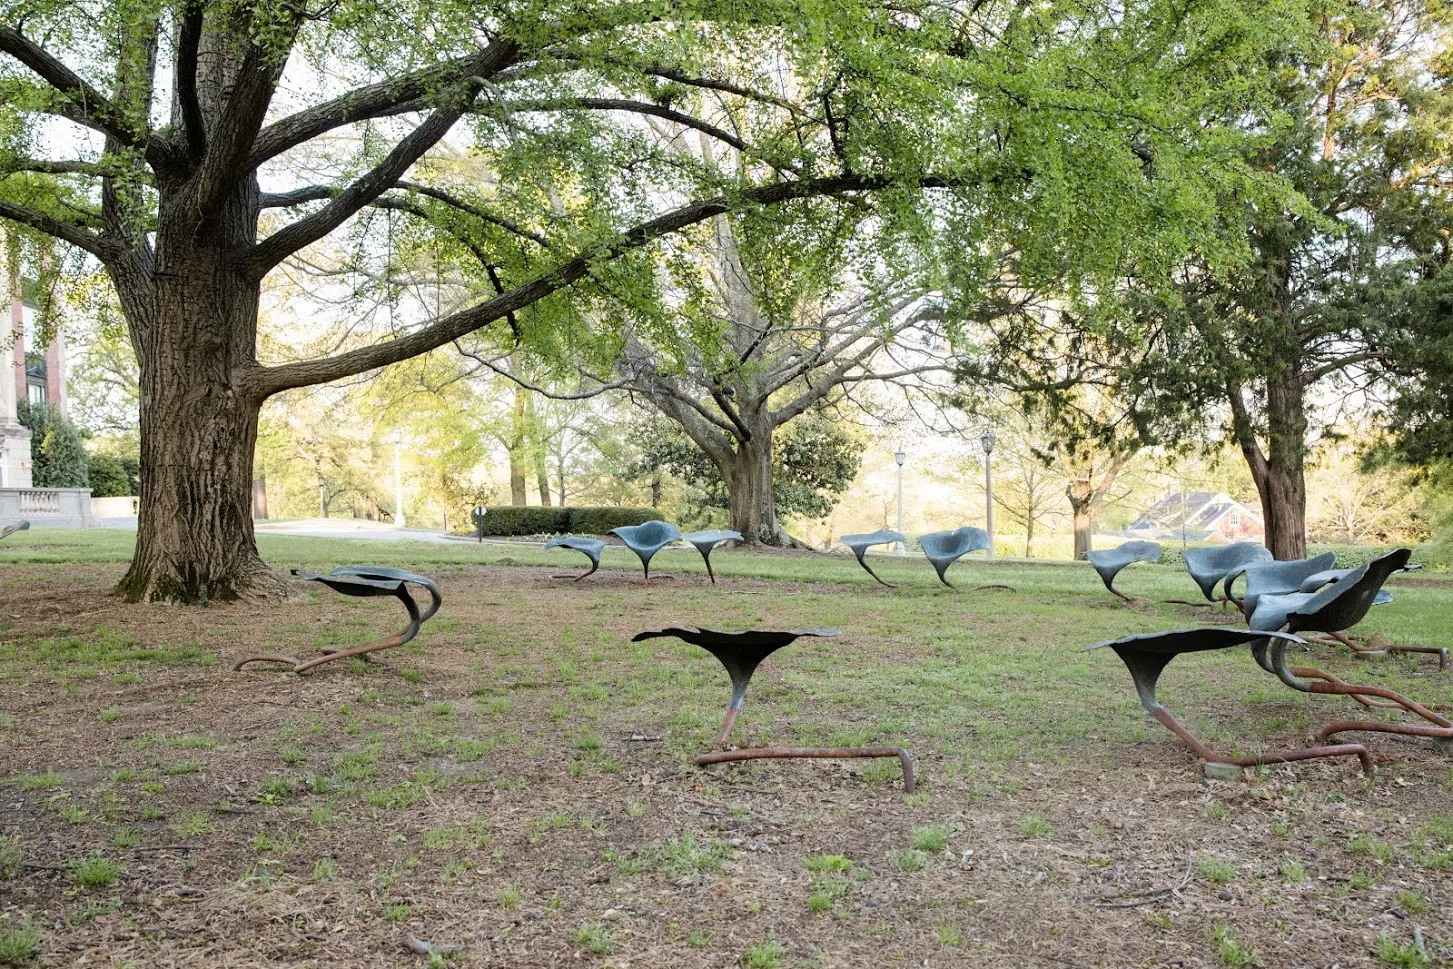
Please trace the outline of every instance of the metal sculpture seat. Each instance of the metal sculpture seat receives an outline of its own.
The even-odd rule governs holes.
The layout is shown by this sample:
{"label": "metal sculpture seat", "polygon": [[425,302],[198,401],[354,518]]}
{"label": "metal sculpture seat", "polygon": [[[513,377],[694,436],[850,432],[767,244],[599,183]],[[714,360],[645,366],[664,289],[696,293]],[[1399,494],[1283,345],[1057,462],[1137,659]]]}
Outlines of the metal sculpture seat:
{"label": "metal sculpture seat", "polygon": [[724,745],[736,722],[744,702],[751,678],[760,664],[771,654],[803,637],[836,637],[840,632],[834,628],[797,631],[754,630],[732,633],[702,628],[694,629],[669,628],[638,633],[631,641],[638,642],[655,638],[676,638],[705,649],[720,661],[731,679],[732,691],[726,715],[710,750],[693,759],[698,766],[755,759],[897,757],[902,767],[905,793],[914,793],[916,783],[912,757],[903,747],[817,748],[785,747],[740,748],[735,750],[715,750]]}
{"label": "metal sculpture seat", "polygon": [[1107,590],[1127,603],[1135,602],[1134,598],[1114,588],[1114,581],[1119,572],[1135,562],[1153,563],[1159,561],[1163,550],[1158,542],[1136,540],[1124,543],[1112,550],[1086,552],[1086,559],[1099,575]]}
{"label": "metal sculpture seat", "polygon": [[1088,646],[1087,650],[1112,648],[1129,669],[1142,705],[1156,720],[1179,737],[1204,761],[1246,767],[1269,763],[1288,763],[1321,757],[1356,756],[1367,774],[1372,774],[1373,767],[1370,755],[1363,745],[1350,743],[1274,752],[1238,757],[1216,753],[1199,740],[1157,699],[1156,688],[1159,677],[1169,663],[1182,653],[1231,648],[1274,639],[1283,645],[1303,642],[1298,637],[1282,632],[1263,632],[1222,627],[1192,627],[1163,632],[1129,636]]}
{"label": "metal sculpture seat", "polygon": [[[442,596],[436,583],[430,578],[408,570],[382,566],[338,566],[325,575],[294,569],[291,573],[302,579],[321,583],[341,594],[353,597],[394,596],[400,600],[408,613],[408,624],[404,630],[391,636],[351,649],[324,649],[321,657],[305,660],[283,655],[259,655],[240,660],[231,668],[236,671],[253,662],[274,662],[291,666],[293,672],[301,674],[326,663],[360,656],[378,650],[401,646],[415,637],[423,623],[436,614],[442,603]],[[422,615],[408,588],[409,583],[420,586],[428,591],[432,601]]]}
{"label": "metal sculpture seat", "polygon": [[[1412,550],[1401,548],[1353,571],[1337,582],[1315,593],[1262,596],[1249,623],[1252,631],[1270,635],[1273,631],[1341,633],[1365,618],[1390,574],[1405,567]],[[1288,668],[1283,641],[1274,640],[1255,649],[1258,662],[1289,686],[1301,692],[1348,696],[1368,708],[1400,709],[1426,719],[1432,725],[1414,725],[1390,722],[1340,720],[1323,728],[1319,735],[1323,740],[1343,731],[1375,731],[1427,737],[1453,747],[1453,721],[1425,706],[1386,688],[1351,684],[1316,668]],[[1422,647],[1400,647],[1405,651],[1439,653],[1441,666],[1446,664],[1446,650]],[[1390,705],[1371,702],[1368,696],[1390,701]]]}
{"label": "metal sculpture seat", "polygon": [[[1186,549],[1183,554],[1188,571],[1199,587],[1208,603],[1230,601],[1227,595],[1215,595],[1215,587],[1229,576],[1234,578],[1248,565],[1272,560],[1272,553],[1263,546],[1255,543],[1243,542],[1218,547]],[[1182,600],[1170,600],[1179,604],[1198,605],[1203,604]]]}
{"label": "metal sculpture seat", "polygon": [[[919,537],[919,544],[925,556],[935,569],[941,582],[951,588],[956,588],[946,577],[947,569],[961,557],[975,551],[987,551],[991,546],[986,530],[974,527],[962,527],[958,529],[930,533]],[[998,583],[975,587],[979,589],[1000,588],[1013,590],[1010,586]]]}
{"label": "metal sculpture seat", "polygon": [[733,530],[720,529],[690,532],[684,535],[683,539],[694,546],[702,556],[712,583],[715,584],[715,578],[710,559],[710,555],[715,546],[726,541],[743,541],[743,536],[739,531]]}
{"label": "metal sculpture seat", "polygon": [[544,549],[565,548],[584,553],[591,562],[591,567],[588,571],[577,576],[556,576],[556,578],[571,578],[575,581],[579,581],[592,574],[600,568],[601,553],[608,543],[600,539],[585,537],[569,536],[550,540],[545,544]]}
{"label": "metal sculpture seat", "polygon": [[898,532],[884,529],[869,533],[844,535],[837,540],[851,550],[859,563],[877,582],[889,588],[896,588],[893,584],[883,581],[867,563],[864,557],[868,548],[878,545],[898,543],[906,543],[906,539]]}
{"label": "metal sculpture seat", "polygon": [[27,530],[31,527],[29,520],[21,520],[0,529],[0,539],[3,539],[18,531]]}
{"label": "metal sculpture seat", "polygon": [[645,579],[649,583],[649,568],[651,559],[663,548],[681,539],[682,534],[676,526],[660,520],[651,520],[636,526],[621,526],[611,530],[608,534],[614,535],[621,539],[624,544],[635,553],[642,562]]}
{"label": "metal sculpture seat", "polygon": [[1241,600],[1236,600],[1230,588],[1236,575],[1229,576],[1226,585],[1228,594],[1248,618],[1253,614],[1261,597],[1269,595],[1280,595],[1297,592],[1310,575],[1325,572],[1335,561],[1334,553],[1326,553],[1309,559],[1255,563],[1245,567],[1236,574],[1245,574],[1245,594]]}

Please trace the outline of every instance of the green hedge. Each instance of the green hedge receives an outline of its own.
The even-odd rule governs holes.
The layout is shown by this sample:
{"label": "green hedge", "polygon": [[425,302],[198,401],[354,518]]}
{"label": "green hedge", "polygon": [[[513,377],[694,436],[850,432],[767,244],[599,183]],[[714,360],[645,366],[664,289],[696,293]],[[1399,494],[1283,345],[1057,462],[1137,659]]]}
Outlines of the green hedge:
{"label": "green hedge", "polygon": [[519,536],[561,534],[603,535],[613,528],[629,525],[637,525],[659,517],[660,512],[656,509],[623,507],[578,507],[492,506],[487,508],[485,519],[485,534],[492,536]]}

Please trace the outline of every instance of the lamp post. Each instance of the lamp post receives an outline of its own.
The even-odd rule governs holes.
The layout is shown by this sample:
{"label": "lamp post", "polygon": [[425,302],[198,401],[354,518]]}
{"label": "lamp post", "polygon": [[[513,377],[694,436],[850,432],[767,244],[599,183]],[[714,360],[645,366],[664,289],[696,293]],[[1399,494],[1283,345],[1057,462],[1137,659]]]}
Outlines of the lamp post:
{"label": "lamp post", "polygon": [[395,517],[396,528],[406,528],[406,521],[404,509],[401,469],[401,449],[403,441],[403,434],[401,429],[396,429],[386,439],[394,445],[394,485],[396,506]]}
{"label": "lamp post", "polygon": [[326,486],[324,477],[321,472],[318,475],[319,515],[322,518],[327,518]]}
{"label": "lamp post", "polygon": [[[903,469],[907,456],[900,446],[894,456],[898,467],[897,478],[897,531],[902,535],[904,526],[903,503]],[[900,541],[897,552],[901,555],[907,553],[904,544]]]}
{"label": "lamp post", "polygon": [[986,556],[991,559],[995,557],[994,505],[993,494],[992,461],[991,457],[995,441],[992,433],[989,429],[985,429],[980,438],[985,457],[986,520],[986,531],[988,535],[989,545]]}

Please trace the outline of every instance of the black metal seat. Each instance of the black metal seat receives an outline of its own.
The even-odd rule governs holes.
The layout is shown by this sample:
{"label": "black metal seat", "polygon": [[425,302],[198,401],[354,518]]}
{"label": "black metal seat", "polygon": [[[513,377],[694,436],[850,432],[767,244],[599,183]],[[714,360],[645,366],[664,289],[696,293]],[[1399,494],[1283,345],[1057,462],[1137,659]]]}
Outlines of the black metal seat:
{"label": "black metal seat", "polygon": [[611,530],[607,533],[619,537],[625,545],[635,553],[642,562],[645,579],[649,583],[649,566],[651,560],[657,552],[682,538],[681,532],[675,525],[659,520],[651,520],[636,526],[621,526]]}
{"label": "black metal seat", "polygon": [[703,628],[691,629],[669,627],[665,629],[641,632],[632,638],[633,643],[655,638],[676,638],[705,649],[720,661],[731,679],[732,691],[726,716],[709,752],[697,756],[693,761],[699,766],[754,759],[897,757],[902,767],[905,793],[913,793],[915,789],[915,774],[911,755],[902,747],[819,748],[779,747],[744,748],[718,751],[726,742],[738,718],[752,677],[759,665],[771,654],[803,637],[837,637],[838,629],[820,629],[793,631],[752,630],[734,633]]}
{"label": "black metal seat", "polygon": [[[601,555],[607,543],[600,539],[586,537],[568,536],[550,540],[545,544],[544,549],[565,548],[584,553],[591,562],[591,568],[586,572],[573,578],[577,582],[599,570]],[[556,578],[563,578],[568,576],[556,576]]]}
{"label": "black metal seat", "polygon": [[1236,629],[1227,627],[1190,627],[1163,632],[1135,635],[1091,645],[1086,650],[1112,648],[1129,669],[1142,705],[1156,720],[1179,737],[1204,761],[1246,767],[1269,763],[1287,763],[1322,757],[1357,756],[1365,773],[1372,774],[1373,766],[1368,750],[1362,744],[1341,744],[1237,757],[1215,753],[1184,727],[1158,699],[1156,690],[1159,677],[1172,660],[1183,653],[1222,649],[1250,645],[1272,638],[1284,644],[1303,642],[1297,637],[1287,633]]}
{"label": "black metal seat", "polygon": [[[233,667],[234,672],[253,662],[274,662],[291,666],[293,672],[301,674],[328,662],[360,656],[378,650],[400,646],[414,639],[422,624],[436,614],[442,604],[442,596],[437,583],[429,577],[407,570],[384,566],[338,566],[325,575],[294,569],[292,573],[302,579],[321,583],[341,594],[353,597],[394,596],[402,602],[408,615],[408,625],[401,632],[365,645],[344,650],[325,649],[321,657],[305,661],[286,655],[260,655],[239,660]],[[429,592],[432,601],[422,615],[408,588],[409,584],[419,585]]]}
{"label": "black metal seat", "polygon": [[[1354,570],[1319,592],[1262,596],[1249,622],[1252,631],[1320,632],[1340,635],[1362,620],[1375,602],[1389,576],[1407,566],[1411,549],[1398,549]],[[1386,722],[1341,720],[1329,725],[1319,733],[1324,740],[1338,733],[1353,730],[1384,732],[1427,737],[1453,748],[1453,721],[1397,692],[1380,687],[1351,684],[1316,668],[1292,668],[1287,665],[1284,643],[1273,640],[1256,648],[1258,661],[1290,687],[1301,692],[1349,696],[1368,707],[1386,707],[1366,699],[1374,696],[1430,722],[1431,726]],[[1402,651],[1438,653],[1441,667],[1446,665],[1447,650],[1428,647],[1396,647]]]}
{"label": "black metal seat", "polygon": [[1163,551],[1161,544],[1152,541],[1134,540],[1124,543],[1112,550],[1092,551],[1086,552],[1086,559],[1099,575],[1107,590],[1127,603],[1133,602],[1134,598],[1121,592],[1114,587],[1114,581],[1119,572],[1135,562],[1144,562],[1153,563],[1159,561]]}
{"label": "black metal seat", "polygon": [[703,557],[711,582],[715,583],[714,572],[711,565],[710,555],[717,544],[729,541],[743,542],[743,536],[739,531],[726,529],[693,531],[684,535],[684,540],[693,545]]}
{"label": "black metal seat", "polygon": [[838,541],[852,550],[859,564],[879,583],[890,588],[896,587],[881,579],[865,560],[864,556],[868,548],[877,545],[898,543],[906,545],[906,539],[899,532],[883,529],[871,533],[853,534],[840,537]]}

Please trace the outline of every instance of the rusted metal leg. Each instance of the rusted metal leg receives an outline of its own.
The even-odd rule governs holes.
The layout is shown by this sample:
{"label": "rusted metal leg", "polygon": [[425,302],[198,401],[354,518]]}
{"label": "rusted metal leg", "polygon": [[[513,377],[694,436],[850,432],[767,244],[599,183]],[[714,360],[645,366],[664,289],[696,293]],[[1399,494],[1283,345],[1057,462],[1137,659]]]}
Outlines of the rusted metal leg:
{"label": "rusted metal leg", "polygon": [[262,655],[245,658],[234,664],[231,670],[236,671],[253,662],[274,662],[290,665],[294,673],[301,674],[323,664],[366,654],[378,650],[397,647],[411,641],[417,634],[422,620],[417,604],[402,585],[396,595],[405,606],[409,619],[409,625],[400,632],[368,644],[348,649],[325,651],[322,656],[305,661],[292,657],[277,655]]}
{"label": "rusted metal leg", "polygon": [[1439,670],[1444,672],[1447,668],[1449,652],[1447,648],[1437,647],[1414,646],[1388,643],[1384,637],[1376,636],[1364,643],[1358,643],[1355,639],[1343,632],[1333,632],[1328,634],[1331,640],[1346,646],[1358,656],[1366,657],[1379,656],[1389,653],[1414,653],[1436,655],[1439,661]]}
{"label": "rusted metal leg", "polygon": [[1168,600],[1161,600],[1166,604],[1170,604],[1181,605],[1198,608],[1210,608],[1216,603],[1224,600],[1206,601],[1196,601],[1180,599],[1172,599]]}
{"label": "rusted metal leg", "polygon": [[1246,767],[1252,767],[1270,763],[1288,763],[1324,757],[1357,756],[1365,775],[1372,777],[1375,769],[1368,751],[1363,745],[1352,743],[1306,748],[1242,757],[1233,757],[1216,753],[1198,739],[1175,718],[1165,706],[1159,704],[1151,713],[1161,724],[1174,733],[1204,761]]}
{"label": "rusted metal leg", "polygon": [[711,564],[709,552],[703,554],[704,561],[706,566],[711,583],[715,585],[716,581],[714,574],[714,571]]}
{"label": "rusted metal leg", "polygon": [[730,734],[740,714],[742,705],[740,701],[735,701],[729,705],[725,718],[713,743],[713,749],[724,746],[727,738]]}
{"label": "rusted metal leg", "polygon": [[766,747],[762,748],[747,748],[701,754],[694,759],[696,766],[708,766],[713,764],[758,759],[784,759],[797,758],[830,759],[895,757],[900,760],[905,794],[913,794],[916,790],[916,780],[912,756],[906,749],[899,747],[815,748],[782,747]]}
{"label": "rusted metal leg", "polygon": [[1319,739],[1326,740],[1338,733],[1346,731],[1365,731],[1391,733],[1432,738],[1438,740],[1453,740],[1453,721],[1429,708],[1394,691],[1380,687],[1351,684],[1323,671],[1311,668],[1296,668],[1291,671],[1294,676],[1313,681],[1307,685],[1313,693],[1354,697],[1371,696],[1389,700],[1402,710],[1416,715],[1428,721],[1430,725],[1343,720],[1330,723],[1319,732]]}
{"label": "rusted metal leg", "polygon": [[867,563],[863,557],[859,555],[858,560],[861,566],[880,584],[888,588],[896,588],[896,586],[883,580]]}
{"label": "rusted metal leg", "polygon": [[999,583],[991,583],[980,585],[975,587],[975,591],[982,591],[992,589],[1001,589],[1017,593],[1017,589],[1010,585]]}

